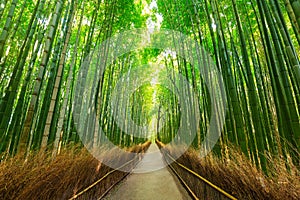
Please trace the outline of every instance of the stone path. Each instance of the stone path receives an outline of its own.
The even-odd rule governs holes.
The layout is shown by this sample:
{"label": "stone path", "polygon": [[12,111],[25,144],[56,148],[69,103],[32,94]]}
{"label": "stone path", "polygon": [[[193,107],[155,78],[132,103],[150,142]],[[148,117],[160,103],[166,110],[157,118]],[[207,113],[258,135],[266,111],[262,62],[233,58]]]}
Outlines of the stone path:
{"label": "stone path", "polygon": [[176,177],[172,175],[168,169],[165,166],[162,155],[159,150],[156,144],[152,144],[149,148],[143,159],[141,161],[129,176],[111,190],[109,194],[103,199],[108,200],[171,200],[187,200],[191,199],[188,194],[185,190],[180,184]]}

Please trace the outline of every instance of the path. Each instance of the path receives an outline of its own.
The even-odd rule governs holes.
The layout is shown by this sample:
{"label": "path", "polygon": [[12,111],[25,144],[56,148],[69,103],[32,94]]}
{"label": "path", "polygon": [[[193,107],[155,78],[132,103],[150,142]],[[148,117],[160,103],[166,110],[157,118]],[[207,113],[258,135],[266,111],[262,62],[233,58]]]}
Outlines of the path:
{"label": "path", "polygon": [[[177,200],[186,200],[191,199],[185,190],[180,184],[178,180],[172,175],[166,167],[164,167],[164,162],[161,154],[158,148],[154,143],[149,148],[147,152],[142,160],[133,171],[134,172],[116,186],[110,192],[104,199],[107,200],[170,200],[168,199]],[[160,169],[155,171],[150,171],[153,169]]]}

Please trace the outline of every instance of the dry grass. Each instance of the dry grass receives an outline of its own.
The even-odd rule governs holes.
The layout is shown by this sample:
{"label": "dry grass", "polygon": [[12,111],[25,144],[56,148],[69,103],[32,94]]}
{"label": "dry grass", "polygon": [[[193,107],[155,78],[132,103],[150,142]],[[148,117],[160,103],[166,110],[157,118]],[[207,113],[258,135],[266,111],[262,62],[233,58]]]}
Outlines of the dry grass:
{"label": "dry grass", "polygon": [[[196,172],[213,183],[238,199],[257,200],[266,200],[264,199],[281,200],[285,199],[292,200],[300,199],[300,176],[299,172],[295,166],[292,166],[292,171],[288,172],[284,166],[283,161],[274,159],[269,159],[269,161],[272,165],[272,169],[270,169],[272,176],[267,177],[259,170],[241,153],[239,151],[232,148],[229,152],[229,159],[225,160],[220,159],[216,156],[210,155],[203,159],[200,159],[197,151],[191,149],[180,157],[177,161]],[[203,197],[203,192],[208,191],[208,189],[203,189],[203,183],[193,175],[183,169],[174,163],[172,165],[176,170],[185,180],[193,190],[200,198]],[[176,154],[176,149],[167,149],[168,152],[172,155]],[[216,198],[208,198],[207,196],[203,199],[218,199]],[[167,152],[164,147],[162,152]],[[161,143],[160,146],[164,146]]]}
{"label": "dry grass", "polygon": [[[0,164],[0,199],[20,199],[24,200],[28,199],[33,200],[44,199],[67,199],[81,191],[103,176],[112,169],[102,164],[96,159],[89,154],[85,148],[66,148],[53,160],[47,154],[41,154],[31,155],[25,163],[24,160],[21,156],[17,156],[6,161]],[[117,171],[105,179],[90,190],[77,199],[94,199],[104,193],[111,185],[120,180],[126,173],[121,171]],[[132,152],[142,153],[149,147],[150,142],[127,149]],[[124,163],[134,158],[126,157],[121,155],[111,154],[109,159],[114,160],[120,163]]]}

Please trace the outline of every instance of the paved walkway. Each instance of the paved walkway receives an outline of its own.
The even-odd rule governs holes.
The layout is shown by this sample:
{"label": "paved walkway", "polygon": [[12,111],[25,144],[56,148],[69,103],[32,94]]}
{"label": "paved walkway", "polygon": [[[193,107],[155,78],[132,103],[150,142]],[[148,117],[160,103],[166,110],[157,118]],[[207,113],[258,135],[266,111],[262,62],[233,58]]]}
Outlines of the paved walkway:
{"label": "paved walkway", "polygon": [[[116,186],[110,192],[104,199],[107,200],[171,200],[187,200],[191,199],[185,190],[180,184],[176,177],[174,177],[164,165],[165,165],[161,154],[158,148],[154,143],[149,148],[147,152],[142,160],[133,171],[134,172]],[[157,169],[154,171],[152,170]]]}

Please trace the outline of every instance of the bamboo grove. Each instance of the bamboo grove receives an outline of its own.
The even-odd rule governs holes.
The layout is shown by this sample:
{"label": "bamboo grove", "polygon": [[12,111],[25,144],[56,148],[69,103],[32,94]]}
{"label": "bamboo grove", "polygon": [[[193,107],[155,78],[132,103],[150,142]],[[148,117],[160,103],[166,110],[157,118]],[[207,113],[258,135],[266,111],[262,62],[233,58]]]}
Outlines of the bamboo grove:
{"label": "bamboo grove", "polygon": [[[146,28],[149,21],[156,22],[161,20],[155,29],[163,28],[178,31],[187,35],[194,40],[209,53],[223,77],[227,99],[226,121],[219,141],[214,150],[221,157],[228,158],[227,149],[232,145],[238,147],[259,168],[267,172],[267,156],[284,159],[287,169],[292,162],[299,166],[300,114],[300,64],[299,60],[300,46],[300,0],[250,0],[246,1],[226,0],[159,0],[155,1],[143,0],[60,0],[56,1],[44,0],[1,0],[0,8],[0,145],[1,159],[20,153],[26,154],[36,150],[44,149],[56,155],[64,145],[80,143],[76,121],[77,108],[72,105],[74,101],[86,102],[92,100],[99,120],[99,128],[94,121],[82,122],[82,130],[92,135],[94,143],[102,143],[97,131],[100,127],[115,145],[126,146],[140,143],[149,139],[129,136],[117,126],[111,113],[121,110],[118,106],[113,109],[108,105],[114,88],[122,75],[137,67],[152,63],[159,63],[165,67],[166,76],[175,81],[176,77],[172,72],[179,73],[188,80],[192,87],[183,90],[187,102],[192,105],[185,112],[193,112],[193,102],[188,98],[194,90],[197,96],[200,113],[199,128],[191,146],[198,150],[209,126],[212,109],[210,103],[209,91],[197,67],[167,50],[151,49],[140,49],[120,56],[112,63],[107,63],[108,67],[99,81],[92,85],[98,89],[97,97],[90,99],[84,99],[74,93],[75,82],[84,84],[84,74],[80,73],[80,68],[85,59],[99,44],[117,33],[135,28]],[[165,143],[170,142],[175,137],[182,114],[177,97],[168,89],[159,85],[154,86],[149,83],[138,88],[126,103],[131,106],[130,115],[125,116],[139,124],[150,124],[153,117],[157,118],[156,138]],[[119,105],[125,98],[126,86],[119,93]],[[155,69],[144,68],[144,73],[154,73]],[[104,54],[101,58],[104,63],[109,55]],[[133,127],[127,127],[126,132],[134,132]],[[179,42],[179,48],[186,48]]]}

